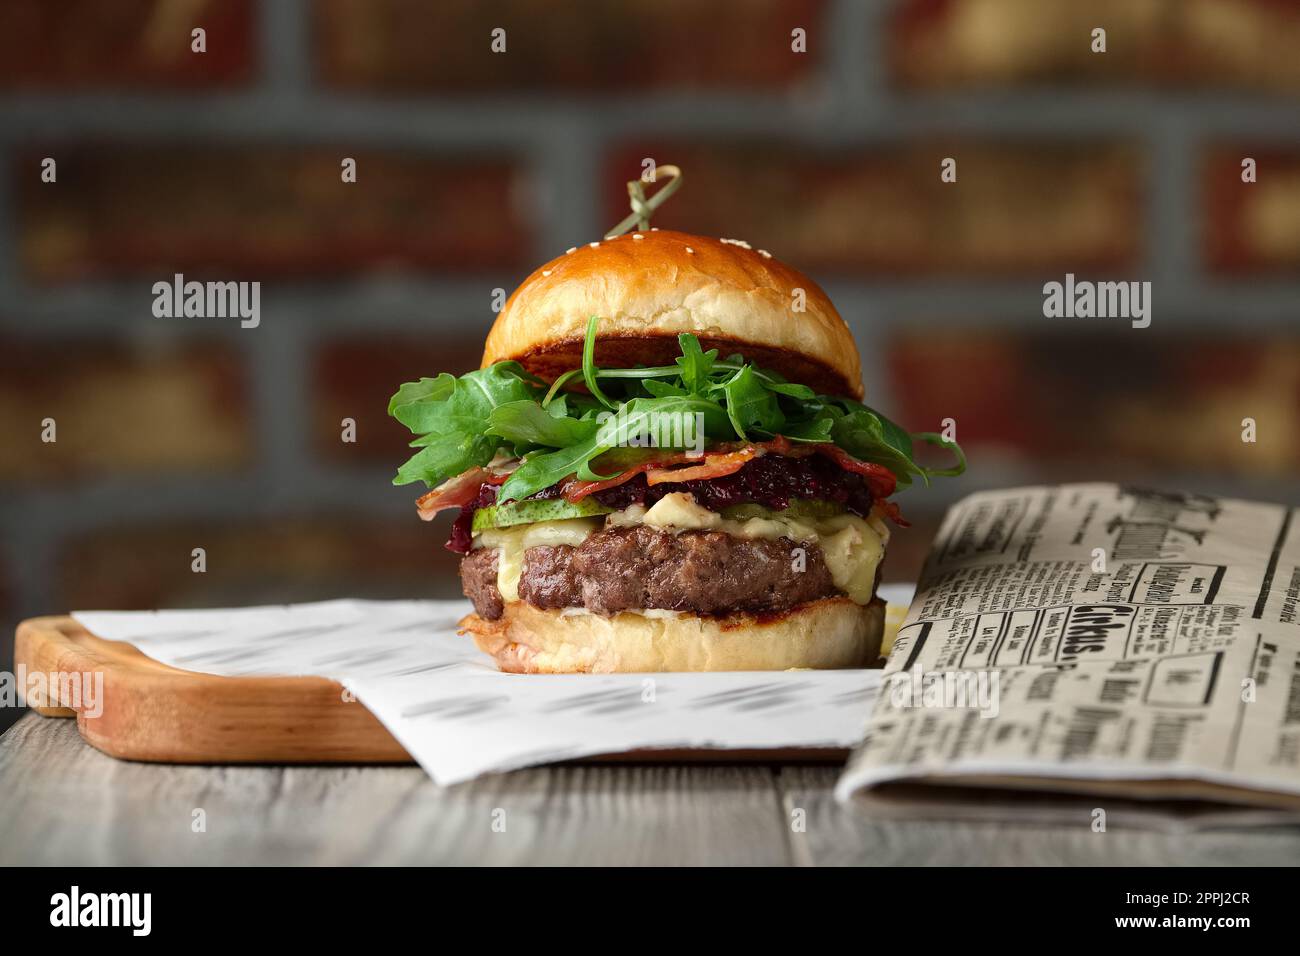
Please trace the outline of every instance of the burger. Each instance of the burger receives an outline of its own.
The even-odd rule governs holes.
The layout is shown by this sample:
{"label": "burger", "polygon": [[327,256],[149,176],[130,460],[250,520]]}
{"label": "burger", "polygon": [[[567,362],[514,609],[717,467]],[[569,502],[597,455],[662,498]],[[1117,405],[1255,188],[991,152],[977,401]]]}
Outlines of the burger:
{"label": "burger", "polygon": [[[961,472],[965,463],[958,446],[935,434],[912,435],[864,404],[859,357],[852,335],[826,294],[808,277],[744,242],[646,228],[568,250],[530,275],[507,300],[488,336],[480,369],[458,377],[447,374],[401,385],[388,410],[414,434],[415,455],[399,470],[395,483],[423,482],[431,489],[416,502],[421,519],[455,508],[448,548],[459,555],[463,590],[475,608],[460,625],[504,671],[528,673],[742,670],[871,667],[879,661],[885,606],[876,593],[892,526],[906,524],[891,496],[917,479]],[[942,445],[957,458],[949,469],[925,468],[913,455],[921,441]]]}

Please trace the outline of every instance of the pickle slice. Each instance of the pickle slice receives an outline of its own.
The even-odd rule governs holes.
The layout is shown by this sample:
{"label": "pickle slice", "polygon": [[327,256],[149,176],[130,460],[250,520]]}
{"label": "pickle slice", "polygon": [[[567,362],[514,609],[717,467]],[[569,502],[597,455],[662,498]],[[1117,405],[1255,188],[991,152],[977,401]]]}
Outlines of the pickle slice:
{"label": "pickle slice", "polygon": [[817,519],[828,518],[844,512],[843,506],[828,501],[792,499],[788,508],[782,511],[775,511],[761,505],[748,503],[729,506],[723,509],[721,513],[726,518],[734,520],[745,520],[753,518],[767,518],[777,513],[792,518]]}
{"label": "pickle slice", "polygon": [[541,500],[528,500],[497,505],[477,510],[472,521],[472,531],[477,532],[490,528],[498,528],[547,521],[552,521],[606,514],[614,510],[590,498],[585,498],[573,504],[563,499]]}

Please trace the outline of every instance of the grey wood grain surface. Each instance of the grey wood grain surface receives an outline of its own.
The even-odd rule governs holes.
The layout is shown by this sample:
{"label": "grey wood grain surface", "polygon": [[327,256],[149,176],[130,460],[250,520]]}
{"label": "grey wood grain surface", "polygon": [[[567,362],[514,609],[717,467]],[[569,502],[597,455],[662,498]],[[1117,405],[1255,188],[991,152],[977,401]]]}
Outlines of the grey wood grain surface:
{"label": "grey wood grain surface", "polygon": [[[1294,864],[1300,861],[1300,829],[1232,830],[1177,834],[1123,830],[1100,834],[1079,826],[873,820],[836,803],[831,791],[839,769],[825,766],[774,766],[586,764],[523,771],[439,789],[416,767],[304,767],[174,766],[119,762],[85,745],[71,720],[45,719],[30,713],[0,739],[0,864],[536,864],[751,865],[1032,864],[1067,865]],[[194,832],[195,810],[202,810],[207,830]]]}

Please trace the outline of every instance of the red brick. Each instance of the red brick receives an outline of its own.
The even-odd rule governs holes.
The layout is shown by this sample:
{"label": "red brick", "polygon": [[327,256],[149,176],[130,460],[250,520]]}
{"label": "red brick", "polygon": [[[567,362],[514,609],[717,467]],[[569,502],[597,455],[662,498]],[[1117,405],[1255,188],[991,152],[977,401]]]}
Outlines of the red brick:
{"label": "red brick", "polygon": [[[171,474],[230,472],[249,464],[253,439],[245,376],[237,353],[214,342],[156,349],[134,348],[104,340],[53,341],[9,336],[0,340],[0,480],[18,481],[82,480],[110,475]],[[42,420],[55,419],[57,442],[42,442]]]}
{"label": "red brick", "polygon": [[[1163,335],[1151,330],[1030,332],[1014,333],[1004,329],[968,331],[937,327],[894,335],[888,360],[898,421],[913,430],[937,430],[943,417],[956,419],[958,436],[975,470],[1012,461],[1040,480],[1075,480],[1193,472],[1274,477],[1291,476],[1300,465],[1300,338]],[[1256,419],[1259,439],[1254,445],[1241,442],[1242,418]]]}
{"label": "red brick", "polygon": [[1192,87],[1221,87],[1291,94],[1300,93],[1300,58],[1295,55],[1300,46],[1300,5],[1293,0],[1165,0],[1163,23],[1180,31],[1183,41],[1175,80],[1180,85]]}
{"label": "red brick", "polygon": [[[185,3],[173,0],[6,0],[0,37],[0,90],[131,89],[163,89],[228,87],[247,83],[255,73],[254,5],[250,0],[199,0]],[[206,31],[206,53],[191,52],[191,31],[198,26]]]}
{"label": "red brick", "polygon": [[[890,75],[903,87],[950,88],[1050,83],[1054,85],[1237,88],[1292,92],[1300,89],[1300,61],[1293,55],[1300,41],[1300,6],[1290,0],[1094,0],[1088,3],[1065,0],[904,0],[895,10],[889,27]],[[1107,52],[1098,55],[1091,51],[1091,31],[1098,26],[1107,30]]]}
{"label": "red brick", "polygon": [[[898,407],[890,414],[911,432],[941,431],[945,417],[958,420],[958,442],[1000,442],[1015,447],[1034,447],[1038,438],[1037,421],[1025,414],[1024,401],[1035,387],[1035,373],[1025,352],[1024,339],[1013,335],[945,328],[932,332],[895,335],[888,352],[888,365],[893,394],[898,396]],[[871,384],[867,382],[867,401],[871,402]]]}
{"label": "red brick", "polygon": [[[778,89],[810,77],[829,41],[820,28],[825,0],[663,0],[656,4],[610,3],[598,0],[558,3],[547,0],[503,0],[490,4],[467,0],[323,0],[316,5],[315,42],[321,78],[329,86],[389,92],[432,91],[466,94],[542,90],[591,91],[643,89]],[[808,54],[791,52],[791,32],[796,26],[808,30]],[[507,53],[491,52],[491,31],[499,27],[507,31]]]}
{"label": "red brick", "polygon": [[[905,0],[895,9],[890,27],[890,68],[895,80],[907,86],[932,87],[1003,85],[1041,81],[1095,83],[1151,82],[1158,77],[1169,54],[1166,29],[1157,12],[1163,0],[1098,0],[1088,5],[1065,0],[1032,0],[1026,3],[1003,0]],[[1099,26],[1107,29],[1107,53],[1091,53],[1091,30]]]}
{"label": "red brick", "polygon": [[[110,528],[69,538],[59,556],[57,590],[60,609],[224,606],[326,599],[344,596],[387,598],[410,597],[458,597],[457,557],[443,548],[451,519],[427,524],[419,520],[412,505],[409,519],[341,519],[324,515],[298,519],[249,520],[236,523],[195,521]],[[202,574],[191,571],[193,548],[205,548],[207,570]]]}
{"label": "red brick", "polygon": [[[1211,149],[1202,166],[1202,193],[1205,205],[1201,238],[1205,262],[1211,269],[1225,273],[1292,272],[1300,271],[1300,149],[1276,148],[1256,144],[1233,147],[1222,146]],[[1241,161],[1248,156],[1257,161],[1257,182],[1243,183]]]}
{"label": "red brick", "polygon": [[[313,443],[317,456],[338,463],[381,463],[391,465],[394,470],[414,452],[408,446],[412,435],[386,413],[389,400],[402,383],[447,372],[458,375],[479,367],[489,320],[485,318],[477,329],[474,323],[462,323],[457,333],[443,332],[421,337],[403,334],[357,336],[328,342],[317,350],[314,361],[312,389]],[[352,417],[357,423],[355,444],[341,442],[341,420]]]}
{"label": "red brick", "polygon": [[[107,144],[34,150],[16,165],[22,263],[31,279],[47,282],[129,275],[166,279],[174,272],[218,274],[220,278],[331,277],[375,271],[475,270],[527,265],[528,229],[514,200],[521,178],[507,157],[357,152],[353,148],[296,150],[272,146],[181,147]],[[58,183],[39,182],[40,156],[58,159]],[[358,182],[346,185],[340,178],[343,156],[358,160]]]}
{"label": "red brick", "polygon": [[[1075,272],[1131,266],[1140,254],[1142,222],[1140,162],[1134,149],[1115,143],[995,144],[980,142],[908,143],[845,151],[816,151],[806,145],[759,142],[661,143],[619,149],[607,166],[606,217],[611,226],[628,213],[626,181],[639,174],[643,157],[681,166],[685,178],[680,190],[653,219],[653,225],[745,240],[814,275],[828,271],[886,274],[1019,274],[1067,268]],[[941,159],[957,158],[957,183],[940,182]]]}

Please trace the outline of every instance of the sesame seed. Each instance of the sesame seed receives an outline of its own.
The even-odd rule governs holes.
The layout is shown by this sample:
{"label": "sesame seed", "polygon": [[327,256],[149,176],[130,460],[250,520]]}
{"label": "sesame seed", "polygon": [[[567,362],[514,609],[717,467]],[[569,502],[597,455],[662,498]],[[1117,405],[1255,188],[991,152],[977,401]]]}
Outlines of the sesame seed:
{"label": "sesame seed", "polygon": [[649,231],[659,231],[658,227],[651,227],[651,230]]}
{"label": "sesame seed", "polygon": [[772,254],[766,250],[762,249],[757,250],[761,256],[768,259],[772,258]]}
{"label": "sesame seed", "polygon": [[687,246],[685,251],[689,254],[694,254],[694,249],[691,247]]}
{"label": "sesame seed", "polygon": [[593,241],[588,244],[590,248],[595,249],[601,244],[597,241]]}
{"label": "sesame seed", "polygon": [[752,248],[746,241],[727,238],[721,238],[720,242],[737,246],[748,250]]}
{"label": "sesame seed", "polygon": [[641,234],[635,233],[631,235],[634,240],[641,240],[645,237]]}
{"label": "sesame seed", "polygon": [[567,249],[565,255],[570,254],[575,251],[577,247],[569,247],[571,248]]}
{"label": "sesame seed", "polygon": [[552,270],[543,270],[542,272],[542,276],[544,277],[548,277],[552,274]]}

